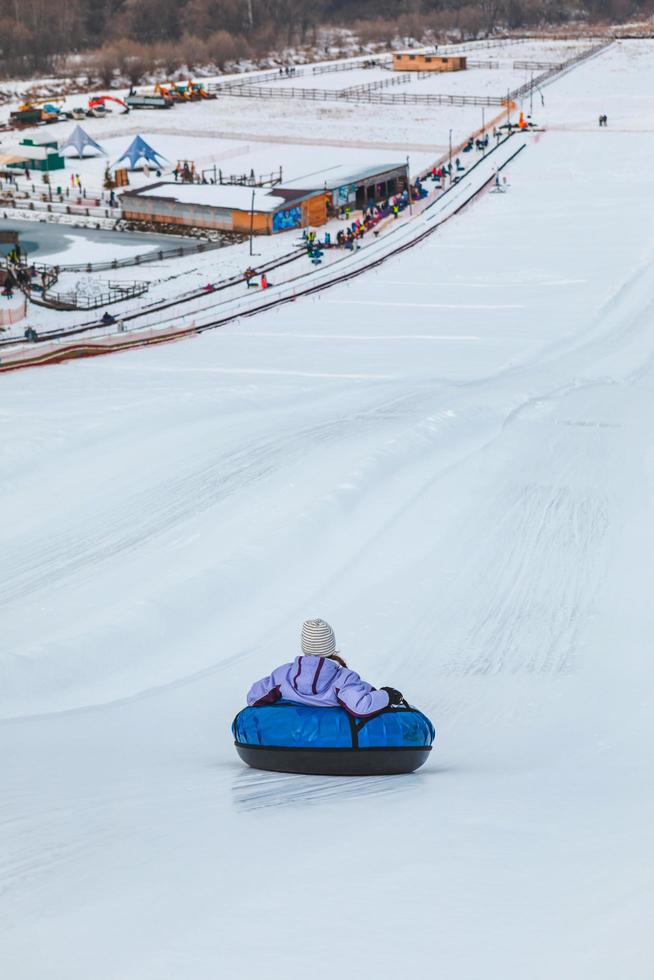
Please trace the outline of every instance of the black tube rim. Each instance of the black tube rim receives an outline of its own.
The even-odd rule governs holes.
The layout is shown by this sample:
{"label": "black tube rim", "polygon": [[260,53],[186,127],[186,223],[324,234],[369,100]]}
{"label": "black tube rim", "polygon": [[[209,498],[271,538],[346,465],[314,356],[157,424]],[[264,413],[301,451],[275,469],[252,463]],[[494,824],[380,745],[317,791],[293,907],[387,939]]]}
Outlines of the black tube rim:
{"label": "black tube rim", "polygon": [[256,750],[282,752],[297,752],[322,753],[330,752],[357,753],[420,752],[428,752],[432,751],[432,746],[388,746],[366,747],[315,747],[262,745],[256,745],[234,741],[235,748],[240,748]]}

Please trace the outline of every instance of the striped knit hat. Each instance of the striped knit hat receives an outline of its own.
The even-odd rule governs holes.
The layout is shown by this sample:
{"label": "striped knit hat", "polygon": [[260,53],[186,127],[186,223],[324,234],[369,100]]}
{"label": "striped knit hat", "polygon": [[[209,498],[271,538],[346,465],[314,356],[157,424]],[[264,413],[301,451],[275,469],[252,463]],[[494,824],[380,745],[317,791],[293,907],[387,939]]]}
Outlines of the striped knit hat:
{"label": "striped knit hat", "polygon": [[336,652],[336,644],[334,632],[329,624],[321,619],[310,619],[303,622],[301,633],[301,647],[304,655],[311,656],[327,657]]}

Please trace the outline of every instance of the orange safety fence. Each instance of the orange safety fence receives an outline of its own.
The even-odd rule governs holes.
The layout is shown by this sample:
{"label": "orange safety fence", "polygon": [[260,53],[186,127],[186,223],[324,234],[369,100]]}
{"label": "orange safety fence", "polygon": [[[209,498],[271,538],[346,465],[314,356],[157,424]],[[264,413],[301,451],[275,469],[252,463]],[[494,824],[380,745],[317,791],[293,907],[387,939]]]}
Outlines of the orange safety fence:
{"label": "orange safety fence", "polygon": [[4,308],[0,308],[0,327],[4,327],[12,325],[19,322],[25,318],[27,314],[27,304],[24,299],[20,305],[6,309]]}
{"label": "orange safety fence", "polygon": [[123,334],[81,342],[64,345],[52,343],[40,344],[5,355],[0,360],[0,373],[31,367],[44,366],[73,359],[92,357],[151,346],[181,339],[197,333],[195,325],[185,328],[173,327],[159,331],[152,330],[135,337],[127,337]]}

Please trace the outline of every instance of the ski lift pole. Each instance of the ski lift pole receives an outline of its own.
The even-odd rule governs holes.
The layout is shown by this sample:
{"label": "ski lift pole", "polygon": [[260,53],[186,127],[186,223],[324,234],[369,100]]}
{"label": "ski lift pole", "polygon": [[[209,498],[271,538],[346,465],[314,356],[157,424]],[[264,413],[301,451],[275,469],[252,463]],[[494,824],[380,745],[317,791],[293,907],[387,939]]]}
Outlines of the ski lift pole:
{"label": "ski lift pole", "polygon": [[407,186],[409,201],[409,212],[412,217],[413,212],[412,201],[411,185],[410,176],[410,170],[409,157],[407,154],[406,161],[406,174]]}

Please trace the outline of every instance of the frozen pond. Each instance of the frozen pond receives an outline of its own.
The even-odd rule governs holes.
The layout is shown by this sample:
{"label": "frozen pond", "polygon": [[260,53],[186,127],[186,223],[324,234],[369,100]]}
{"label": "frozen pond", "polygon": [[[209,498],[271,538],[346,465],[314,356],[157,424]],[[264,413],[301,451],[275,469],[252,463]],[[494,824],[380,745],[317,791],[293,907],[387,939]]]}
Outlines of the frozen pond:
{"label": "frozen pond", "polygon": [[[177,236],[152,235],[72,227],[68,225],[41,222],[6,219],[0,221],[1,232],[18,231],[20,238],[20,244],[23,252],[38,259],[70,264],[98,261],[110,261],[114,258],[123,259],[132,255],[143,254],[174,247],[181,243]],[[11,244],[0,243],[0,255],[6,255],[11,248]]]}

